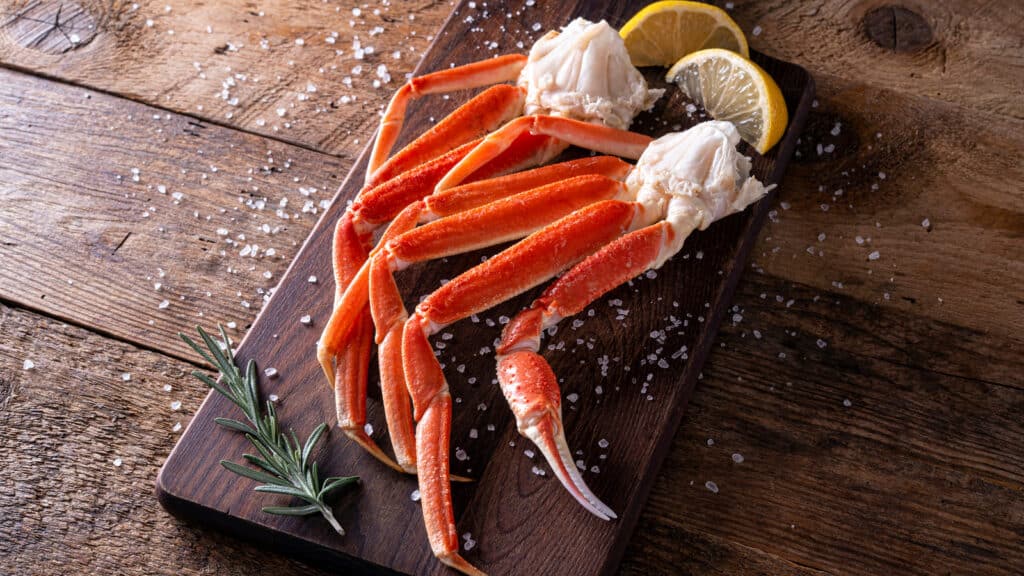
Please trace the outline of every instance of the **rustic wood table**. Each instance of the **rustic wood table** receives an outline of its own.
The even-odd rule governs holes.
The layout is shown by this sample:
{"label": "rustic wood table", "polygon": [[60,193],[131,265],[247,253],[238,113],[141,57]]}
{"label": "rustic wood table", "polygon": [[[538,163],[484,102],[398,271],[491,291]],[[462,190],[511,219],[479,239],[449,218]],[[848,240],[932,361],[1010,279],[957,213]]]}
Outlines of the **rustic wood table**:
{"label": "rustic wood table", "polygon": [[[779,196],[621,567],[626,574],[1019,574],[1024,572],[1024,200],[1024,12],[1018,2],[913,1],[895,6],[874,0],[772,1],[724,2],[757,50],[804,66],[816,76],[819,97]],[[452,3],[398,0],[369,4],[338,0],[320,2],[0,0],[0,506],[0,574],[310,574],[318,571],[224,535],[176,520],[160,508],[152,492],[156,472],[207,391],[187,375],[196,360],[175,335],[198,324],[224,323],[240,339],[375,128],[377,113],[454,8]],[[466,18],[486,5],[464,7]]]}

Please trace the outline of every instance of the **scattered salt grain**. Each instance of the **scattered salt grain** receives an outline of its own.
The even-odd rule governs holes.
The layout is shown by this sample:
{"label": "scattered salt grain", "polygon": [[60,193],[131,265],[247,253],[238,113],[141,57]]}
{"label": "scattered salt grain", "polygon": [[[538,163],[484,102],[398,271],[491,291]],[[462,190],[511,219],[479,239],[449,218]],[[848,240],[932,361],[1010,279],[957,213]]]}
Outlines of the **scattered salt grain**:
{"label": "scattered salt grain", "polygon": [[848,399],[844,399],[843,401],[843,405],[846,407],[851,407],[852,405],[852,401]]}
{"label": "scattered salt grain", "polygon": [[525,449],[523,454],[527,457],[532,459],[535,455],[534,451],[530,449]]}
{"label": "scattered salt grain", "polygon": [[608,448],[609,444],[610,444],[608,440],[603,438],[598,441],[598,446],[603,449],[604,449]]}
{"label": "scattered salt grain", "polygon": [[709,480],[709,481],[705,482],[705,487],[710,491],[717,494],[719,492],[719,488],[715,482]]}
{"label": "scattered salt grain", "polygon": [[182,427],[182,425],[180,422],[176,422],[172,428],[172,432],[177,432],[181,431]]}
{"label": "scattered salt grain", "polygon": [[165,384],[162,388],[164,392],[171,392],[173,388],[172,387],[170,384]]}
{"label": "scattered salt grain", "polygon": [[266,377],[272,379],[277,377],[278,373],[277,369],[272,367],[269,367],[263,370]]}
{"label": "scattered salt grain", "polygon": [[170,404],[170,408],[175,411],[177,411],[181,409],[182,405],[181,401],[172,401]]}
{"label": "scattered salt grain", "polygon": [[127,382],[131,380],[131,374],[129,373],[123,373],[121,376],[122,381],[123,381]]}
{"label": "scattered salt grain", "polygon": [[469,457],[466,451],[460,447],[455,450],[455,456],[458,461],[465,461],[469,459]]}
{"label": "scattered salt grain", "polygon": [[762,32],[763,31],[762,27],[758,25],[759,26],[755,26],[752,30],[752,35],[756,37],[757,36],[759,36]]}
{"label": "scattered salt grain", "polygon": [[121,467],[123,463],[123,461],[119,456],[112,461],[112,464],[116,467]]}
{"label": "scattered salt grain", "polygon": [[29,370],[34,369],[35,365],[33,361],[29,359],[25,359],[23,363],[23,370]]}
{"label": "scattered salt grain", "polygon": [[821,339],[817,339],[817,343],[816,341],[817,346],[821,349],[823,349],[827,347],[827,343],[825,340]]}
{"label": "scattered salt grain", "polygon": [[709,447],[714,445],[714,440],[710,438],[708,438],[706,442],[707,446],[709,446]]}
{"label": "scattered salt grain", "polygon": [[312,284],[316,284],[317,282],[317,278],[315,275],[308,277],[308,282]]}
{"label": "scattered salt grain", "polygon": [[736,463],[738,464],[743,462],[744,461],[744,457],[739,453],[735,453],[733,454],[732,455],[732,460]]}
{"label": "scattered salt grain", "polygon": [[311,316],[309,315],[305,315],[300,318],[300,323],[304,325],[309,325],[312,323]]}
{"label": "scattered salt grain", "polygon": [[420,501],[420,492],[418,489],[414,490],[410,493],[410,500],[414,502],[416,502]]}
{"label": "scattered salt grain", "polygon": [[364,432],[365,432],[367,436],[372,436],[374,431],[374,429],[371,423],[366,423],[364,426]]}
{"label": "scattered salt grain", "polygon": [[877,260],[879,259],[880,255],[879,251],[872,251],[868,256],[868,260],[872,261]]}
{"label": "scattered salt grain", "polygon": [[930,220],[928,218],[924,218],[921,223],[921,226],[927,230],[930,230],[931,226]]}
{"label": "scattered salt grain", "polygon": [[158,308],[161,309],[165,309],[169,307],[169,301],[167,300],[163,300],[158,304]]}
{"label": "scattered salt grain", "polygon": [[533,466],[531,470],[533,474],[540,476],[545,476],[547,472],[543,469],[539,467],[535,466]]}
{"label": "scattered salt grain", "polygon": [[303,38],[296,38],[295,40],[295,44],[298,46],[302,46],[306,43],[305,42]]}

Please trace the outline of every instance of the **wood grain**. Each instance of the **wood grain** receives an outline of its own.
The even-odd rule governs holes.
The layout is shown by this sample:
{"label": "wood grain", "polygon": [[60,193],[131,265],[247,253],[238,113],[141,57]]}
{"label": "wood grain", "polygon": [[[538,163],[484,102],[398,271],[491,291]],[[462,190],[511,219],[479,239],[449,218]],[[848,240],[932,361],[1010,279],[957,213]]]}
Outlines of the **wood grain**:
{"label": "wood grain", "polygon": [[214,126],[115,98],[0,69],[0,259],[0,298],[84,325],[100,327],[103,332],[183,357],[191,354],[175,334],[196,324],[234,323],[239,337],[250,324],[336,187],[348,164],[333,157]]}
{"label": "wood grain", "polygon": [[[214,123],[226,125],[338,155],[351,161],[376,130],[378,109],[411,71],[451,8],[447,3],[417,0],[397,0],[367,7],[355,2],[295,2],[276,0],[255,4],[246,0],[208,1],[0,0],[0,63],[105,92],[109,92]],[[51,22],[59,6],[65,15],[77,11],[96,24],[94,30],[71,20],[36,43],[41,32],[57,28],[33,20]],[[378,67],[385,66],[391,79],[374,88]],[[81,41],[72,47],[65,36],[78,33]],[[357,58],[354,42],[358,40],[363,52],[373,51]],[[46,41],[59,45],[57,50],[47,49]]]}
{"label": "wood grain", "polygon": [[[1015,387],[946,374],[941,355],[962,353],[942,342],[980,336],[961,329],[941,326],[837,294],[821,296],[815,288],[792,283],[787,290],[796,303],[790,306],[759,295],[780,285],[777,278],[748,273],[736,300],[740,322],[723,324],[716,352],[705,366],[704,377],[651,498],[648,514],[681,523],[830,573],[971,574],[1017,574],[1024,565],[1020,543],[1024,529],[1024,458],[1016,448],[1024,439],[1024,387],[1020,386],[1022,356],[991,348],[974,357],[964,355],[963,364],[1004,363],[1016,376]],[[935,354],[940,358],[934,370],[921,370],[903,363],[907,342],[921,342],[921,355]],[[944,339],[929,338],[928,331],[944,328]],[[703,486],[710,479],[720,490],[713,494]],[[732,454],[741,454],[743,463],[734,462]]]}
{"label": "wood grain", "polygon": [[[290,574],[309,573],[307,566],[234,538],[177,521],[162,511],[152,496],[152,483],[161,461],[180,434],[173,431],[175,423],[187,424],[205,391],[202,384],[187,376],[192,365],[35,314],[0,304],[0,458],[5,463],[0,478],[0,550],[5,574],[33,575],[56,574]],[[169,408],[172,401],[182,401],[180,412]],[[34,361],[34,368],[23,369],[25,360]]]}
{"label": "wood grain", "polygon": [[[884,306],[887,311],[909,313],[997,338],[1011,349],[1024,350],[1024,310],[1020,286],[1024,285],[1024,261],[1020,258],[1024,227],[1024,168],[1017,160],[1024,147],[1024,121],[987,114],[927,99],[906,96],[827,76],[817,105],[812,112],[782,194],[753,257],[759,271],[818,289],[822,295],[833,292]],[[1020,385],[1020,373],[995,370],[1003,363],[971,362],[960,356],[949,369],[962,376]],[[908,346],[910,361],[927,368],[935,359],[917,354]],[[789,299],[785,288],[771,294]]]}
{"label": "wood grain", "polygon": [[[496,574],[573,572],[579,574],[607,574],[615,570],[646,493],[678,422],[744,259],[768,206],[763,203],[694,237],[687,250],[667,266],[612,293],[612,306],[597,304],[588,328],[563,326],[564,337],[549,347],[554,370],[565,377],[566,392],[579,393],[565,420],[570,443],[584,452],[596,450],[601,438],[621,448],[614,459],[592,464],[587,481],[623,518],[615,523],[587,522],[585,515],[521,444],[495,385],[492,348],[479,348],[499,335],[494,320],[512,315],[537,294],[537,290],[481,315],[482,321],[457,323],[439,337],[440,360],[448,366],[456,409],[453,427],[454,473],[477,476],[480,481],[454,488],[460,533],[473,534],[479,545],[467,557],[485,570]],[[356,526],[343,541],[319,527],[289,519],[267,518],[210,455],[237,450],[238,437],[218,433],[212,419],[229,407],[222,398],[211,396],[169,458],[157,480],[162,499],[171,510],[207,523],[216,523],[269,543],[282,540],[286,550],[357,570],[372,567],[417,574],[447,573],[429,551],[417,507],[408,497],[415,486],[411,478],[399,478],[351,443],[332,438],[324,469],[333,473],[345,469],[366,479],[365,489],[342,519]],[[264,384],[291,404],[281,409],[307,429],[330,417],[332,402],[309,392],[323,389],[321,369],[311,360],[319,330],[331,310],[333,295],[326,290],[311,291],[305,277],[329,275],[332,226],[361,184],[363,164],[359,163],[342,188],[341,196],[314,231],[238,352],[242,359],[255,358],[275,367],[281,376]],[[753,171],[766,183],[777,182],[792,151],[814,92],[810,79],[800,68],[759,56],[758,60],[779,81],[794,116],[784,141],[766,157],[755,157]],[[478,253],[415,269],[398,280],[410,306],[444,279],[481,261]],[[466,27],[457,10],[424,60],[424,71],[437,69],[449,61],[468,62],[477,57],[475,46],[465,43]],[[677,121],[685,127],[698,120],[686,117],[684,98],[677,91],[632,125],[637,131],[664,133]],[[637,372],[630,382],[590,388],[600,370],[586,344],[615,356],[613,361]],[[407,115],[407,131],[415,135],[441,114],[435,102],[424,101]],[[371,408],[374,430],[384,430],[376,401]],[[295,319],[309,313],[315,326],[300,326]],[[483,34],[498,35],[497,24],[484,23]],[[549,28],[574,11],[567,6]],[[672,361],[684,358],[674,371],[667,359],[678,350]],[[576,10],[593,19],[593,11],[580,5]],[[657,82],[660,72],[654,70],[647,80]],[[559,533],[572,547],[550,536]],[[601,13],[615,23],[616,14]]]}
{"label": "wood grain", "polygon": [[[982,0],[943,2],[872,0],[828,0],[812,3],[791,2],[784,0],[742,0],[728,3],[735,6],[730,13],[748,36],[751,47],[790,61],[801,62],[816,76],[827,74],[907,95],[924,96],[1018,119],[1024,119],[1024,89],[1020,82],[1020,70],[1024,62],[1024,11],[1017,2],[995,3]],[[932,41],[925,43],[909,34],[921,34],[901,27],[893,31],[909,35],[903,40],[908,44],[913,40],[914,50],[904,51],[881,46],[869,37],[865,20],[873,11],[884,7],[916,14],[930,28]],[[873,103],[873,108],[888,109],[888,105],[881,101]],[[912,18],[904,14],[899,23],[906,23]],[[727,2],[715,1],[721,7]]]}

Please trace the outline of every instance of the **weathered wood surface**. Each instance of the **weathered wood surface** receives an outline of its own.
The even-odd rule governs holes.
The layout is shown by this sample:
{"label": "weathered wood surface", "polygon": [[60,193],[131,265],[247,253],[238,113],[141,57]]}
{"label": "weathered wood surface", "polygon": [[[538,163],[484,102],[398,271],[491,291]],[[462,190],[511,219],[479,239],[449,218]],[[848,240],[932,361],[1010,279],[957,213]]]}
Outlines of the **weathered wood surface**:
{"label": "weathered wood surface", "polygon": [[[378,107],[414,67],[451,8],[446,3],[420,0],[400,0],[366,7],[356,2],[292,2],[285,0],[255,3],[243,0],[201,2],[72,0],[0,0],[0,60],[7,65],[123,96],[219,124],[224,124],[353,159],[376,129]],[[385,65],[392,80],[374,88],[378,65]],[[355,40],[363,51],[373,51],[356,59]],[[71,34],[79,34],[80,43],[67,42]],[[39,21],[62,23],[44,27]],[[68,20],[68,13],[82,15]],[[58,20],[58,8],[66,18]]]}
{"label": "weathered wood surface", "polygon": [[[1020,240],[1020,132],[1012,111],[1023,82],[1012,61],[1020,55],[1019,7],[1013,2],[993,3],[942,32],[980,64],[936,73],[935,52],[892,54],[868,44],[854,20],[836,15],[850,6],[738,2],[733,14],[745,30],[763,26],[752,47],[805,64],[817,74],[820,106],[813,110],[809,143],[835,144],[834,152],[790,165],[776,221],[768,223],[737,293],[738,326],[725,325],[685,419],[625,556],[623,574],[787,574],[900,572],[1021,573],[1020,398],[1022,345],[1013,327],[1024,325],[1019,263],[1012,249]],[[152,476],[176,438],[168,429],[180,419],[162,396],[162,383],[171,383],[186,415],[197,407],[204,391],[182,375],[184,364],[109,339],[122,315],[91,316],[77,291],[51,310],[22,298],[21,287],[39,272],[22,253],[40,238],[62,234],[81,244],[73,209],[58,217],[74,183],[105,180],[98,161],[91,172],[62,175],[64,161],[83,153],[101,159],[106,150],[89,144],[133,104],[121,101],[114,117],[74,114],[39,152],[18,152],[36,193],[14,236],[0,238],[0,275],[14,268],[24,281],[0,290],[0,299],[88,326],[72,329],[24,310],[6,311],[0,333],[0,443],[7,466],[0,473],[5,499],[0,500],[0,553],[20,574],[105,573],[317,573],[245,543],[172,520],[158,508],[151,496]],[[253,319],[234,315],[240,296],[274,284],[293,253],[288,253],[268,282],[245,266],[242,280],[218,271],[245,265],[236,248],[220,259],[180,258],[163,252],[166,243],[199,255],[198,236],[168,235],[134,247],[139,258],[207,287],[214,296],[195,302],[206,321]],[[26,124],[55,125],[67,94],[103,96],[15,75],[0,85],[7,94],[50,92]],[[190,62],[238,65],[246,51],[179,57],[168,47],[154,63],[162,74],[136,75],[136,82],[159,86],[174,69],[197,75]],[[5,160],[19,141],[41,142],[10,131],[11,105],[0,106],[0,220],[19,186]],[[94,72],[91,86],[118,94],[119,74],[92,70],[84,58],[67,67],[51,54],[46,70],[4,53],[1,62],[63,79],[76,70]],[[140,468],[113,492],[97,491],[94,482],[117,479],[106,447],[127,436],[140,439],[127,462]],[[96,410],[73,402],[98,397],[105,406],[132,407],[133,433],[80,420]],[[144,348],[161,348],[202,318],[185,315],[151,331],[121,334]],[[116,265],[94,254],[67,260],[49,252],[42,256],[71,274],[86,266],[99,278],[118,275]],[[222,26],[244,28],[247,8],[225,1],[201,9]],[[450,6],[424,3],[413,28],[422,39],[432,34]],[[118,196],[93,194],[87,215],[121,224]],[[213,105],[223,78],[177,106],[194,116]],[[66,494],[86,494],[88,503],[70,509],[48,481],[59,470],[70,470]],[[161,209],[149,218],[169,230],[188,225],[190,211]],[[145,46],[126,35],[119,46],[142,60],[165,36],[153,35]],[[119,380],[119,373],[167,373],[145,390]],[[908,4],[919,13],[964,13],[959,2]],[[342,175],[361,146],[341,138],[336,149]],[[155,306],[147,267],[131,297]],[[21,370],[26,358],[68,364],[68,371]],[[232,209],[239,194],[226,184],[210,205]],[[314,219],[291,221],[288,239],[305,237]],[[125,368],[111,368],[101,350],[124,350]],[[359,115],[353,105],[335,110],[335,123],[354,122]],[[262,57],[253,67],[269,78],[280,61]],[[54,275],[39,293],[65,291],[67,279]],[[824,231],[823,257],[805,253]],[[309,162],[298,163],[285,174],[309,176]],[[132,142],[145,147],[148,119]],[[831,198],[840,187],[855,210]],[[223,130],[218,138],[237,143],[245,138]],[[701,488],[708,479],[720,485],[718,495]],[[24,430],[52,429],[54,440]],[[856,234],[885,246],[857,245]],[[959,89],[938,93],[940,79]],[[246,161],[230,173],[243,181]],[[53,229],[33,224],[35,218],[55,222]],[[172,1],[179,16],[193,7]],[[96,522],[94,518],[116,516],[118,524]],[[164,2],[147,8],[159,19]],[[882,264],[897,266],[896,273],[882,274]],[[142,88],[132,97],[153,101]],[[130,163],[115,171],[129,177]],[[963,538],[966,525],[978,539]],[[840,136],[828,134],[841,121]],[[879,261],[865,259],[878,248]],[[929,217],[931,233],[919,224]]]}
{"label": "weathered wood surface", "polygon": [[251,323],[269,291],[274,287],[348,168],[347,163],[335,157],[211,125],[112,97],[0,69],[0,256],[0,294],[10,301],[184,358],[192,352],[175,336],[183,327],[233,322],[240,337]]}

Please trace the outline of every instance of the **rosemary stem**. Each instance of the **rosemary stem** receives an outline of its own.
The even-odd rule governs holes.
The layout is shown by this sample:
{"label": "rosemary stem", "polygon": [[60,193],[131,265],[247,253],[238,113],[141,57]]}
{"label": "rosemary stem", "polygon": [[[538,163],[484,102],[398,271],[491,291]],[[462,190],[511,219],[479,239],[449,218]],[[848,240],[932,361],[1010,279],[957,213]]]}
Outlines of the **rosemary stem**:
{"label": "rosemary stem", "polygon": [[330,507],[323,505],[319,505],[319,508],[322,515],[330,524],[339,535],[344,536],[345,532],[343,528],[336,519]]}

